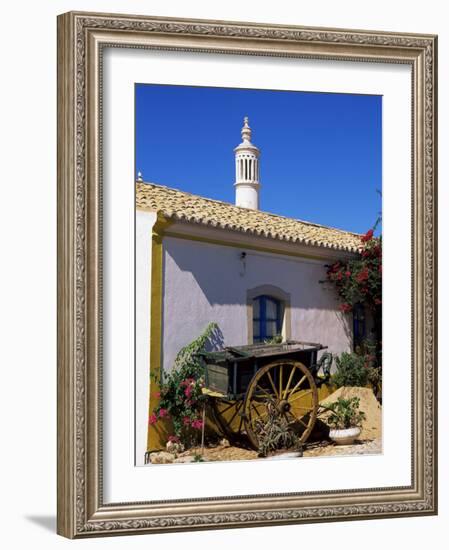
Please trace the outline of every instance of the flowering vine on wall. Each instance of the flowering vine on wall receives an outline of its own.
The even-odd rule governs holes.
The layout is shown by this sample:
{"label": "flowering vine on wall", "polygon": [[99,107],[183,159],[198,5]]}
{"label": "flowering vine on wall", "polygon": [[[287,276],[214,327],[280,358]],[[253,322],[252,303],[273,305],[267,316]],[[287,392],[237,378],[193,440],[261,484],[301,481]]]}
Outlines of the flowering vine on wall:
{"label": "flowering vine on wall", "polygon": [[340,306],[341,312],[350,313],[357,304],[362,304],[367,308],[372,311],[375,316],[381,312],[382,300],[382,237],[374,237],[374,232],[371,228],[366,234],[361,237],[361,248],[359,258],[343,261],[339,261],[327,266],[326,281],[334,284],[341,302]]}
{"label": "flowering vine on wall", "polygon": [[[364,310],[371,313],[373,324],[372,331],[369,338],[357,343],[354,354],[344,353],[337,361],[338,372],[334,377],[334,383],[338,383],[340,377],[347,385],[349,372],[352,377],[356,375],[358,379],[356,385],[362,385],[368,380],[371,384],[377,397],[381,400],[382,362],[382,236],[374,237],[374,229],[369,230],[361,238],[360,253],[357,258],[344,261],[337,261],[327,267],[325,282],[332,284],[335,288],[340,302],[340,310],[345,314],[349,314],[362,305]],[[365,382],[361,382],[362,378]]]}

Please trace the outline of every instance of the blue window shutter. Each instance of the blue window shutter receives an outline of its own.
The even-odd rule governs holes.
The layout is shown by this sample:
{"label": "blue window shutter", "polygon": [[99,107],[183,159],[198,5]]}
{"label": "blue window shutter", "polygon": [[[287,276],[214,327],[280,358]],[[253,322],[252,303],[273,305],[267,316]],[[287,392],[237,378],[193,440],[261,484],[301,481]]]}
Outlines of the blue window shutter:
{"label": "blue window shutter", "polygon": [[253,307],[253,327],[258,327],[258,330],[254,330],[253,335],[253,341],[263,341],[266,339],[275,335],[272,330],[268,330],[270,325],[275,324],[275,333],[280,335],[282,322],[281,317],[281,304],[279,300],[270,296],[262,295],[257,297],[253,300],[253,304],[258,304]]}

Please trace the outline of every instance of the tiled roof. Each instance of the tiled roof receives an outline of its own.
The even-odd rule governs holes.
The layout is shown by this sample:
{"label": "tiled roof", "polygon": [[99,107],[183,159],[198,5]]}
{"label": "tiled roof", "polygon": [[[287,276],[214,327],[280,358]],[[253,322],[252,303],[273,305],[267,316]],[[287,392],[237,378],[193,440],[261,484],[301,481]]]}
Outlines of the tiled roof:
{"label": "tiled roof", "polygon": [[188,222],[255,235],[277,240],[299,243],[345,251],[356,252],[360,247],[361,243],[360,239],[361,235],[341,230],[260,211],[248,209],[228,203],[210,199],[156,184],[150,183],[136,182],[136,208],[159,212],[169,219]]}

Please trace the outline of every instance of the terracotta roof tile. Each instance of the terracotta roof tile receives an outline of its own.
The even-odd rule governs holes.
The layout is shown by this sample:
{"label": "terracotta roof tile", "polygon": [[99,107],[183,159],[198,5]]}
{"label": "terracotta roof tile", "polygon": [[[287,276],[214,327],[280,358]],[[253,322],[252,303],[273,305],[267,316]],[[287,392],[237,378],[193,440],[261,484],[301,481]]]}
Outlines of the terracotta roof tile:
{"label": "terracotta roof tile", "polygon": [[136,182],[136,208],[141,209],[155,211],[172,220],[184,221],[261,236],[273,239],[354,252],[358,251],[361,245],[360,234],[353,233],[308,222],[256,210],[247,209],[228,203],[206,198],[152,183]]}

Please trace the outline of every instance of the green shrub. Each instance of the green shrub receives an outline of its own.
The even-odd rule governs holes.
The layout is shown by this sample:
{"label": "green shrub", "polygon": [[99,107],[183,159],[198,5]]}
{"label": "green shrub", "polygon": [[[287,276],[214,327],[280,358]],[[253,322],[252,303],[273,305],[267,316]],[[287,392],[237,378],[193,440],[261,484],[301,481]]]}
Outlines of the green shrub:
{"label": "green shrub", "polygon": [[219,329],[217,323],[210,323],[199,337],[179,351],[175,360],[174,368],[162,376],[153,376],[154,381],[160,386],[160,390],[154,397],[158,398],[159,402],[149,417],[149,424],[155,424],[161,419],[170,419],[173,425],[174,433],[168,437],[168,441],[179,442],[188,447],[197,443],[203,427],[202,413],[206,398],[203,394],[202,390],[205,380],[204,366],[198,356],[199,351],[204,351],[208,343],[213,340]]}
{"label": "green shrub", "polygon": [[367,385],[369,378],[369,371],[366,357],[355,353],[349,353],[343,352],[341,356],[336,358],[337,371],[332,377],[332,381],[338,388],[344,386],[358,386],[363,387]]}

